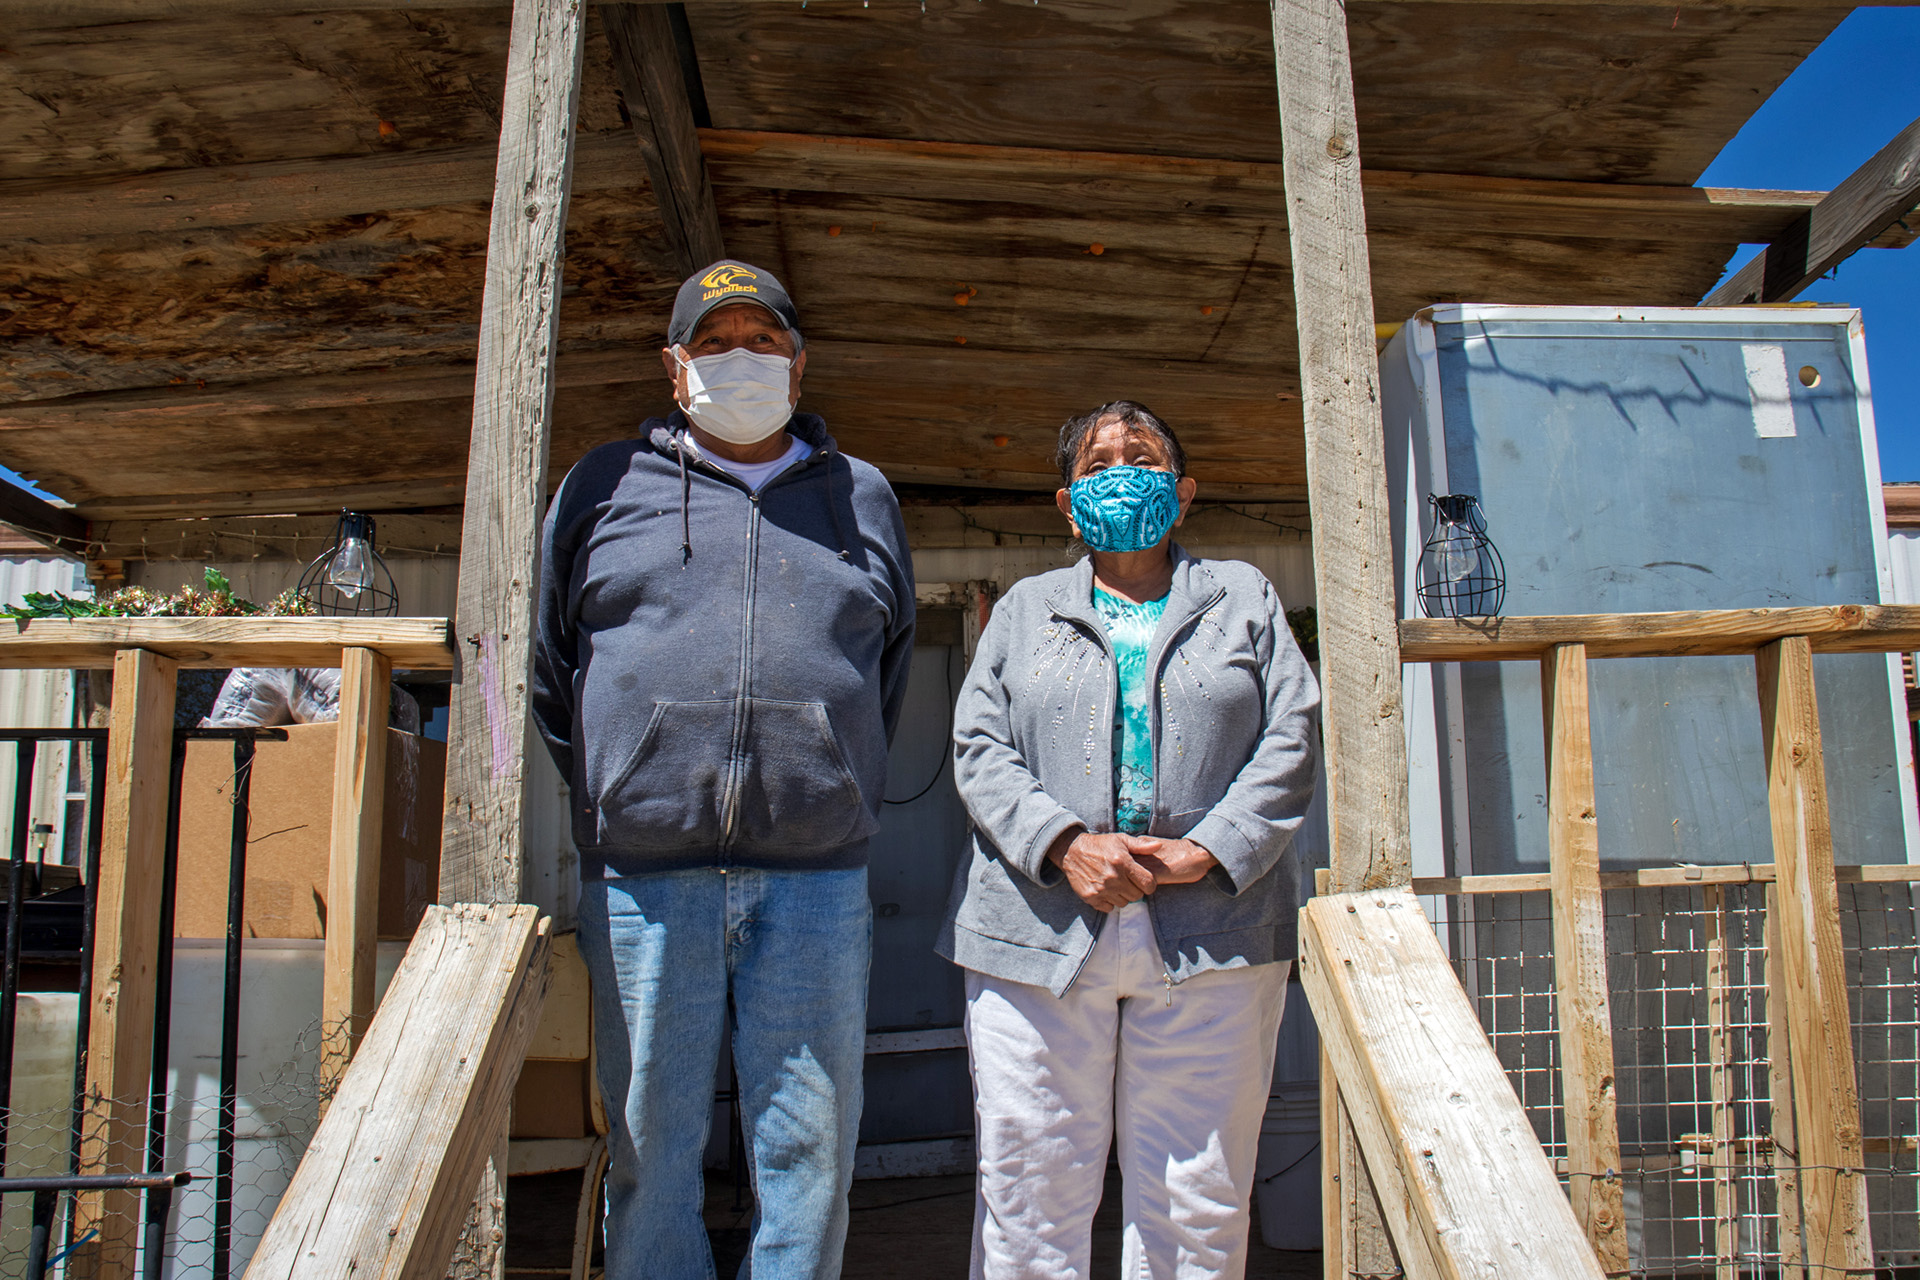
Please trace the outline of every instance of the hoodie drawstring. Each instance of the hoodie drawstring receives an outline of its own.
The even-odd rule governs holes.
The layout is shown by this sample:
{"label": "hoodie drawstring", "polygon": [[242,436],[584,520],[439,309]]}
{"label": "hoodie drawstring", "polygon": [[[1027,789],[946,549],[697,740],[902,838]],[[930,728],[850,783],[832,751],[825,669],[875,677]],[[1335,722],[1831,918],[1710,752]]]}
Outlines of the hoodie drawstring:
{"label": "hoodie drawstring", "polygon": [[681,550],[683,554],[683,567],[690,562],[692,552],[691,547],[690,518],[690,480],[687,465],[684,441],[676,434],[674,441],[681,485],[681,514],[683,538]]}
{"label": "hoodie drawstring", "polygon": [[822,450],[826,473],[827,504],[837,546],[837,556],[843,563],[850,560],[850,547],[842,526],[835,496],[835,474],[833,465],[835,450],[830,440]]}

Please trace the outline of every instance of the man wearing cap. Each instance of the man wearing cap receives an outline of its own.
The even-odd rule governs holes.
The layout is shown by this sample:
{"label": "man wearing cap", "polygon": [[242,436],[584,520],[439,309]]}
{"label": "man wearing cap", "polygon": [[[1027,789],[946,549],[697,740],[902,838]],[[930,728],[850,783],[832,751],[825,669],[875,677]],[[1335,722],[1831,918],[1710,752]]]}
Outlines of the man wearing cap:
{"label": "man wearing cap", "polygon": [[703,1164],[722,1037],[729,1035],[756,1202],[749,1268],[754,1280],[838,1276],[861,1099],[870,928],[865,859],[883,799],[888,746],[905,695],[914,628],[913,573],[897,501],[877,469],[839,453],[821,418],[794,411],[807,358],[792,301],[771,273],[725,260],[686,280],[676,299],[663,358],[678,408],[580,459],[561,485],[545,521],[533,682],[536,723],[573,791],[573,833],[581,856],[580,947],[592,977],[598,1074],[611,1128],[606,1228],[608,1280],[706,1280],[714,1271],[703,1223]]}

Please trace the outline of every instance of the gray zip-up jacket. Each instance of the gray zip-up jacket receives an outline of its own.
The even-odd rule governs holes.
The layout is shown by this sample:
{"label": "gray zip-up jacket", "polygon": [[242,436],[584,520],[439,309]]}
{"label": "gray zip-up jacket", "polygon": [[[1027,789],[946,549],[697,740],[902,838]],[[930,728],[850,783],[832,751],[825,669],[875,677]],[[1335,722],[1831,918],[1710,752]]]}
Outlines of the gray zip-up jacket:
{"label": "gray zip-up jacket", "polygon": [[545,522],[531,698],[534,720],[572,789],[572,825],[585,879],[713,865],[793,870],[861,867],[882,804],[889,743],[904,700],[914,635],[915,591],[903,521],[889,484],[874,467],[840,454],[820,417],[796,413],[787,430],[816,449],[751,493],[738,478],[684,450],[685,417],[679,411],[643,424],[639,437],[594,448],[574,466],[556,495]]}
{"label": "gray zip-up jacket", "polygon": [[[1291,843],[1313,797],[1319,689],[1288,628],[1281,601],[1264,574],[1242,562],[1198,560],[1175,545],[1172,589],[1149,653],[1155,775],[1150,835],[1193,839],[1221,864],[1195,884],[1161,886],[1146,899],[1169,983],[1206,971],[1291,960],[1295,951],[1298,872]],[[1091,952],[1106,916],[1083,902],[1045,855],[1056,838],[1077,824],[1097,833],[1115,830],[1112,730],[1118,681],[1112,646],[1092,601],[1092,562],[1019,581],[995,606],[955,711],[956,783],[972,822],[971,856],[957,874],[938,951],[968,969],[1065,993]]]}

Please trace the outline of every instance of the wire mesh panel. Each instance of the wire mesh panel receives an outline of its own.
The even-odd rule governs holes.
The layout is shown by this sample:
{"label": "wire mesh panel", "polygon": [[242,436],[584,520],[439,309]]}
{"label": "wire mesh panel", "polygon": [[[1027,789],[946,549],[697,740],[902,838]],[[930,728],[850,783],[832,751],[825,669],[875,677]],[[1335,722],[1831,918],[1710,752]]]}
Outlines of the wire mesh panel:
{"label": "wire mesh panel", "polygon": [[[1612,889],[1606,892],[1608,962],[1621,1168],[1612,1171],[1568,1169],[1556,1010],[1550,899],[1545,891],[1453,896],[1445,904],[1457,970],[1534,1129],[1565,1182],[1572,1172],[1617,1177],[1622,1182],[1631,1274],[1655,1279],[1774,1277],[1800,1262],[1797,1228],[1780,1220],[1782,1188],[1793,1206],[1797,1167],[1786,1139],[1777,1145],[1772,1100],[1789,1086],[1768,1052],[1779,1010],[1770,1008],[1765,883]],[[1920,1265],[1920,1171],[1916,1171],[1916,1134],[1920,1134],[1920,976],[1916,960],[1919,889],[1907,882],[1839,886],[1876,1265],[1883,1276]]]}

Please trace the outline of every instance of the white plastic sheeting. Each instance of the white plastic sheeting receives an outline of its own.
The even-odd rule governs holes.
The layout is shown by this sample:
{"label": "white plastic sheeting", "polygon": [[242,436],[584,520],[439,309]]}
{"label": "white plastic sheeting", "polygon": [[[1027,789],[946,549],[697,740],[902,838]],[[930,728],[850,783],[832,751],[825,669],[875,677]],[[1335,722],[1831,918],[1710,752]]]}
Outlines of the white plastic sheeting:
{"label": "white plastic sheeting", "polygon": [[1893,596],[1890,603],[1909,604],[1920,603],[1920,530],[1896,529],[1889,533],[1889,560],[1893,581]]}
{"label": "white plastic sheeting", "polygon": [[[71,671],[0,670],[0,726],[19,728],[62,728],[73,724],[74,682]],[[34,834],[28,850],[29,858],[60,862],[64,836],[70,748],[66,743],[40,743],[33,772],[30,824]],[[0,604],[19,605],[30,592],[85,593],[84,565],[65,557],[0,557]],[[0,743],[0,830],[5,830],[7,843],[0,846],[0,857],[11,849],[15,796],[13,747]]]}

